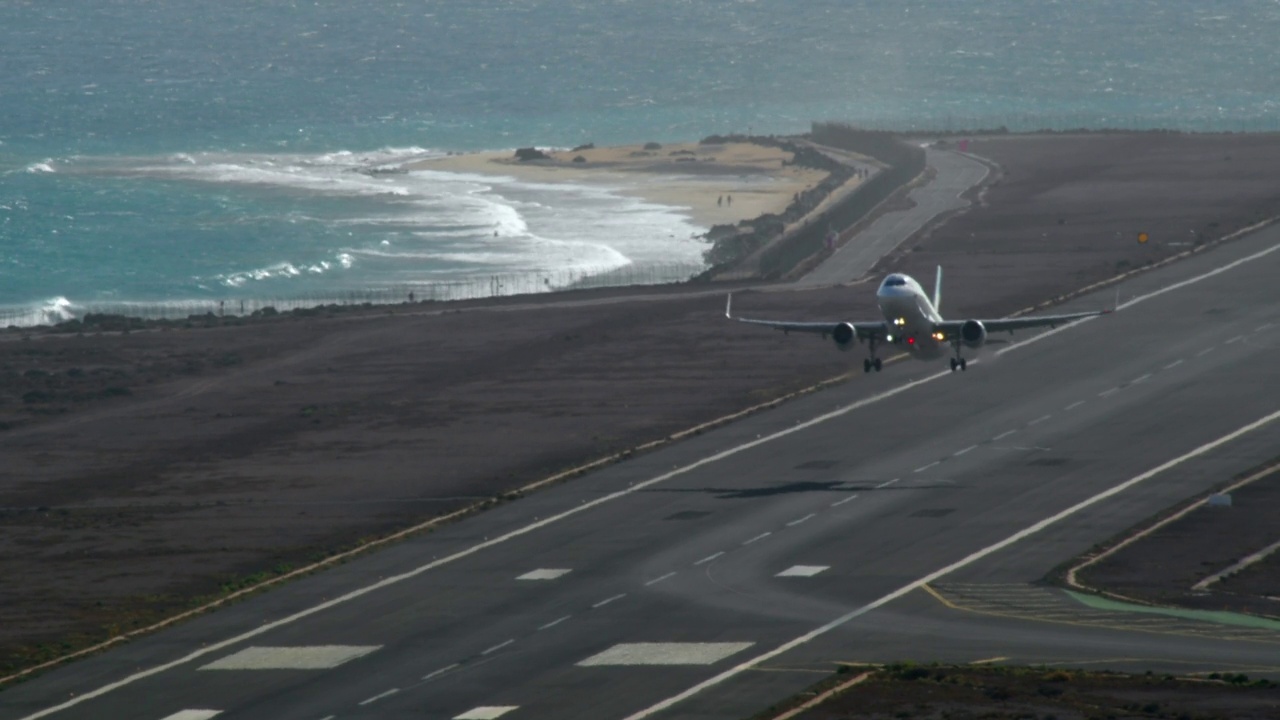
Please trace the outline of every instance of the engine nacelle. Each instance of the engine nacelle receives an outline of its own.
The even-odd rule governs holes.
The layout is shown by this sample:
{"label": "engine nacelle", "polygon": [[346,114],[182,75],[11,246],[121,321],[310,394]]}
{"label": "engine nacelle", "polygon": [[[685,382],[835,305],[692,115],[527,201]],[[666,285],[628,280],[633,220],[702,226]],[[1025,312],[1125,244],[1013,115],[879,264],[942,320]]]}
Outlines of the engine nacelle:
{"label": "engine nacelle", "polygon": [[987,336],[987,332],[984,326],[980,321],[974,320],[967,320],[962,325],[960,331],[960,337],[963,344],[970,348],[979,348],[985,343]]}
{"label": "engine nacelle", "polygon": [[846,351],[850,350],[856,345],[857,339],[857,332],[853,325],[849,323],[840,323],[833,328],[831,335],[838,349],[842,351]]}

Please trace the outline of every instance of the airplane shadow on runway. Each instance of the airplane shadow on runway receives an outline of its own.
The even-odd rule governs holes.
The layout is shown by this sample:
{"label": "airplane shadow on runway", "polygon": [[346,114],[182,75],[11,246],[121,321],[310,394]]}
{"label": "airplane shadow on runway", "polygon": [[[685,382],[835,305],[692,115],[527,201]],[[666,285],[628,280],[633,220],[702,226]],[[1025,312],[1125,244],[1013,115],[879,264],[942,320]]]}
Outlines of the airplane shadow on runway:
{"label": "airplane shadow on runway", "polygon": [[881,480],[859,481],[798,481],[758,487],[744,488],[718,488],[714,487],[692,488],[652,488],[641,491],[648,493],[697,493],[713,495],[718,499],[749,499],[803,493],[824,492],[835,493],[932,489],[961,489],[954,481],[943,479],[932,479],[925,481],[897,483],[889,486],[879,487],[885,483]]}

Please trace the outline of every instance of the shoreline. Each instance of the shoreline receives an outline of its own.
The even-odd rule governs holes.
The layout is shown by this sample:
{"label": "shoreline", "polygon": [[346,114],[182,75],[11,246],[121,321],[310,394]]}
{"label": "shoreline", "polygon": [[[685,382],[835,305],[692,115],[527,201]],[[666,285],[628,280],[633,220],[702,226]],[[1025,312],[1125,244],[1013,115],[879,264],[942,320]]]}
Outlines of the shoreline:
{"label": "shoreline", "polygon": [[549,158],[521,161],[509,150],[472,152],[410,162],[402,167],[409,172],[430,171],[509,177],[528,183],[580,184],[606,188],[654,204],[677,208],[695,224],[708,229],[717,225],[738,225],[768,214],[781,214],[799,193],[816,186],[828,174],[820,170],[789,164],[794,156],[785,150],[746,142],[709,144],[693,143],[632,145],[541,150]]}

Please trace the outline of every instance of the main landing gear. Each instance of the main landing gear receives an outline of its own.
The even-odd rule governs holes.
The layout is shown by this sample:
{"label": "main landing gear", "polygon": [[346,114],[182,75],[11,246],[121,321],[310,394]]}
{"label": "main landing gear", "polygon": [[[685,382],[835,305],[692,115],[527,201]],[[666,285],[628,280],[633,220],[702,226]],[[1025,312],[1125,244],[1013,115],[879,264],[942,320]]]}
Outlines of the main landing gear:
{"label": "main landing gear", "polygon": [[966,370],[966,361],[960,354],[960,346],[959,342],[954,344],[956,355],[950,361],[950,366],[952,373],[958,369],[962,371]]}
{"label": "main landing gear", "polygon": [[873,368],[877,372],[881,371],[882,365],[881,360],[875,356],[876,341],[873,336],[869,341],[870,354],[870,358],[864,360],[864,372],[869,373]]}

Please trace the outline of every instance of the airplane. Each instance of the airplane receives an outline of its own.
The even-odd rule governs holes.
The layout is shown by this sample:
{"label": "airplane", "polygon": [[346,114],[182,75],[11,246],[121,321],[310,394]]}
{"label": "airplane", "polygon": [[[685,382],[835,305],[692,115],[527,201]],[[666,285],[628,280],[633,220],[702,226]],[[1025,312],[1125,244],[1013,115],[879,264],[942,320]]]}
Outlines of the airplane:
{"label": "airplane", "polygon": [[877,291],[877,301],[884,319],[880,321],[856,322],[793,322],[734,317],[731,312],[732,295],[727,299],[725,313],[727,318],[745,323],[767,326],[787,332],[795,331],[817,333],[833,339],[839,350],[850,351],[856,342],[866,340],[869,346],[869,358],[864,360],[864,372],[881,371],[882,363],[876,353],[877,345],[882,342],[904,347],[910,356],[922,360],[936,359],[945,354],[947,345],[953,346],[954,354],[950,361],[951,371],[966,370],[967,363],[962,354],[962,348],[977,349],[986,343],[989,332],[1012,332],[1019,329],[1060,325],[1084,318],[1112,313],[1108,310],[1052,315],[990,319],[944,320],[939,313],[941,301],[942,267],[938,265],[933,298],[929,298],[916,280],[905,274],[893,273],[885,277]]}

